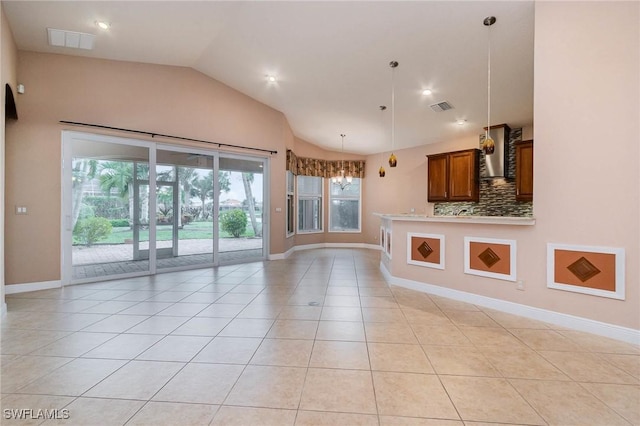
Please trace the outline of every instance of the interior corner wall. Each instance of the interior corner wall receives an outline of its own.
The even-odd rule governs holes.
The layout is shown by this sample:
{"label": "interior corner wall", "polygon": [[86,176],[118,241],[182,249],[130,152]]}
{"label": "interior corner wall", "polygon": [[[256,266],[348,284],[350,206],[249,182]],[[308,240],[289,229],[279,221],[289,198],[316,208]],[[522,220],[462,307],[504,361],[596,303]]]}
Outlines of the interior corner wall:
{"label": "interior corner wall", "polygon": [[[270,253],[283,253],[285,249],[285,224],[283,213],[286,208],[285,197],[286,119],[283,114],[237,91],[190,68],[146,64],[20,51],[17,64],[18,77],[25,88],[25,94],[19,96],[19,120],[7,126],[6,143],[6,205],[20,204],[28,207],[28,215],[6,215],[5,254],[6,284],[13,284],[60,280],[61,168],[61,130],[78,128],[60,125],[59,120],[66,120],[156,132],[224,143],[279,151],[269,157],[270,167],[269,195],[270,199]],[[176,141],[153,138],[157,142],[176,144]],[[132,137],[119,132],[120,137]]]}
{"label": "interior corner wall", "polygon": [[626,255],[626,300],[622,301],[554,290],[547,290],[548,305],[568,310],[576,315],[640,329],[638,302],[640,298],[640,150],[638,142],[640,131],[640,36],[639,32],[640,2],[536,2],[535,20],[534,117],[534,207],[536,244],[543,251],[547,242],[624,248]]}
{"label": "interior corner wall", "polygon": [[[367,185],[365,189],[365,208],[368,218],[367,227],[363,231],[367,244],[378,244],[380,220],[372,215],[375,213],[384,213],[389,214],[410,213],[412,208],[414,213],[431,215],[433,211],[433,205],[427,202],[427,155],[473,148],[478,147],[478,136],[474,135],[407,149],[395,150],[394,153],[398,160],[398,166],[394,168],[389,168],[387,155],[379,153],[366,157],[365,174],[367,178]],[[385,170],[385,176],[381,178],[378,172],[382,165]]]}
{"label": "interior corner wall", "polygon": [[[324,186],[324,196],[323,203],[324,213],[323,220],[324,232],[318,233],[297,233],[289,239],[294,241],[294,246],[303,246],[321,244],[361,244],[366,242],[366,230],[371,220],[366,209],[367,196],[365,192],[370,183],[373,179],[372,175],[365,173],[365,178],[362,183],[361,228],[361,232],[329,232],[329,192],[331,183],[329,179],[325,179]],[[302,157],[329,160],[362,160],[366,157],[360,155],[327,150],[300,138],[296,137],[293,150],[297,157]]]}
{"label": "interior corner wall", "polygon": [[[0,2],[0,82],[2,86],[2,99],[0,113],[0,236],[0,279],[1,301],[3,311],[5,304],[5,234],[5,224],[6,206],[10,204],[5,204],[5,182],[6,178],[5,155],[5,114],[6,84],[9,84],[15,94],[17,94],[16,90],[17,82],[17,50],[11,29],[2,8],[2,3]],[[20,103],[16,97],[16,103]]]}
{"label": "interior corner wall", "polygon": [[[271,211],[278,215],[278,218],[285,226],[287,218],[287,200],[286,177],[285,175],[285,185],[281,193],[277,194],[282,201],[283,207],[280,212],[276,212],[272,207]],[[285,143],[285,149],[295,150],[295,136],[287,120],[285,120],[283,124],[283,131]],[[289,252],[295,247],[295,235],[287,237],[286,234],[286,229],[283,227],[282,233],[285,237],[283,243],[283,250],[277,254],[291,253]],[[286,165],[282,168],[286,169]]]}

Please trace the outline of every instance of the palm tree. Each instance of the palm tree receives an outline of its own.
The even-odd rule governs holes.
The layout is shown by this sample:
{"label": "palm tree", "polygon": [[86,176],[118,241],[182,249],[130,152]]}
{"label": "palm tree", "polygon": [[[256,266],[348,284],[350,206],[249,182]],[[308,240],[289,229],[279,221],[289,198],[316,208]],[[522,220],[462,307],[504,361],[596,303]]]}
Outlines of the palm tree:
{"label": "palm tree", "polygon": [[193,183],[192,194],[200,198],[202,204],[201,219],[205,220],[205,207],[206,199],[213,197],[213,173],[211,170],[206,176],[196,179]]}
{"label": "palm tree", "polygon": [[[200,198],[202,205],[202,209],[201,216],[203,220],[208,217],[207,213],[212,213],[206,211],[206,199],[208,198],[213,199],[213,171],[209,171],[209,173],[204,177],[199,178],[193,182],[192,195]],[[219,195],[223,192],[228,193],[230,190],[231,184],[230,177],[230,173],[226,171],[219,171],[218,173]]]}
{"label": "palm tree", "polygon": [[[129,206],[129,214],[133,216],[135,207],[133,204],[134,199],[133,197],[134,163],[121,161],[101,161],[100,166],[99,178],[102,189],[109,197],[115,188],[115,190],[118,196],[124,200],[128,200]],[[142,209],[143,215],[145,210]]]}
{"label": "palm tree", "polygon": [[226,171],[219,171],[218,176],[219,190],[219,194],[223,192],[227,193],[228,192],[230,191],[231,182],[230,177],[230,172]]}
{"label": "palm tree", "polygon": [[100,162],[100,173],[99,175],[101,187],[104,192],[109,195],[113,192],[114,188],[116,191],[118,196],[124,199],[130,198],[132,190],[133,178],[133,163],[117,161]]}
{"label": "palm tree", "polygon": [[[100,169],[99,175],[101,188],[109,197],[114,189],[118,196],[129,203],[129,215],[134,216],[134,195],[133,191],[134,183],[134,170],[138,180],[147,180],[149,175],[149,163],[118,161],[99,161]],[[149,185],[139,185],[139,212],[140,214],[139,221],[148,223],[149,217],[148,205],[149,201]]]}
{"label": "palm tree", "polygon": [[255,202],[254,198],[252,194],[251,184],[254,180],[254,174],[252,173],[243,172],[242,177],[245,193],[246,198],[251,222],[254,232],[255,236],[261,236],[261,229],[259,229],[258,224],[256,218],[255,206]]}
{"label": "palm tree", "polygon": [[94,178],[97,172],[97,161],[88,159],[74,160],[72,172],[72,192],[73,196],[72,205],[72,229],[74,229],[78,219],[80,212],[84,195],[85,186]]}

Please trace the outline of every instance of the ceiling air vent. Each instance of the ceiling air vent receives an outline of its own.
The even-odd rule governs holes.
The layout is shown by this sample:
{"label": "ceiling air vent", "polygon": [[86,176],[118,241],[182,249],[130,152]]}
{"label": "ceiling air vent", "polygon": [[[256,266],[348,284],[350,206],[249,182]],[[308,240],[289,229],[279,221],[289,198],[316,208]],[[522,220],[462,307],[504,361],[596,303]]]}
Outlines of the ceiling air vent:
{"label": "ceiling air vent", "polygon": [[448,110],[453,109],[453,106],[446,101],[443,101],[430,105],[431,109],[436,112],[440,112]]}
{"label": "ceiling air vent", "polygon": [[92,50],[93,48],[95,36],[91,34],[55,29],[51,28],[47,28],[48,36],[48,41],[51,46],[54,46]]}

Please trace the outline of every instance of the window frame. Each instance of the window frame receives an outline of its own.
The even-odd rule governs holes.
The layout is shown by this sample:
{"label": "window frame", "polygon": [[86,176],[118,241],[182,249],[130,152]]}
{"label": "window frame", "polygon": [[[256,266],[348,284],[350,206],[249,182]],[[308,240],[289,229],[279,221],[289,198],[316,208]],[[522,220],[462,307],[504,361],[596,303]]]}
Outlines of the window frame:
{"label": "window frame", "polygon": [[[362,187],[364,183],[364,179],[354,177],[352,181],[359,181],[359,192],[357,198],[355,196],[338,196],[334,195],[329,187],[328,205],[329,214],[328,221],[329,221],[328,228],[328,233],[362,233]],[[332,222],[332,216],[333,200],[356,200],[357,199],[358,203],[358,228],[346,229],[334,229]],[[328,185],[334,185],[330,180]]]}
{"label": "window frame", "polygon": [[[286,189],[285,226],[285,230],[286,238],[290,238],[296,234],[296,214],[297,210],[296,201],[296,186],[297,180],[295,175],[291,171],[287,170],[286,179]],[[289,230],[289,227],[290,223],[293,229]],[[292,207],[289,204],[289,200],[291,200]]]}
{"label": "window frame", "polygon": [[[295,228],[297,234],[315,234],[324,233],[325,211],[324,201],[325,197],[324,191],[325,179],[322,177],[308,176],[298,175],[296,178],[296,188],[298,189],[296,192],[295,204],[296,210],[296,221]],[[305,230],[300,229],[299,216],[300,200],[319,200],[319,209],[320,216],[319,225],[320,225],[319,229]],[[320,191],[319,195],[310,193],[300,193],[300,187],[299,180],[300,178],[320,179]]]}

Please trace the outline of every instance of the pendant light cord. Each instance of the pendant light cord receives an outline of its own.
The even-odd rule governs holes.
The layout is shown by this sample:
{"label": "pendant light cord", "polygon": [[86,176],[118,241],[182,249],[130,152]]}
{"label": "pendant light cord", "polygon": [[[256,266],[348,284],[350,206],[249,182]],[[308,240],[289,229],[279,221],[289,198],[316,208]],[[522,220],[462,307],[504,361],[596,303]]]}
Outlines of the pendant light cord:
{"label": "pendant light cord", "polygon": [[341,174],[344,178],[344,137],[346,136],[345,134],[341,134],[342,143],[341,144],[341,152],[342,150],[341,156],[342,158],[341,163],[342,161],[341,168]]}
{"label": "pendant light cord", "polygon": [[395,67],[392,67],[392,97],[391,101],[392,115],[392,153],[393,153],[395,142]]}
{"label": "pendant light cord", "polygon": [[488,108],[487,125],[487,129],[486,133],[485,140],[489,140],[490,126],[491,100],[491,30],[490,32],[491,24],[488,27],[488,86],[487,84],[488,90]]}
{"label": "pendant light cord", "polygon": [[[380,120],[383,131],[383,139],[385,133],[384,112],[387,108],[387,107],[383,105],[379,106],[379,107],[381,119]],[[384,163],[384,151],[382,151],[381,154],[381,163]]]}

